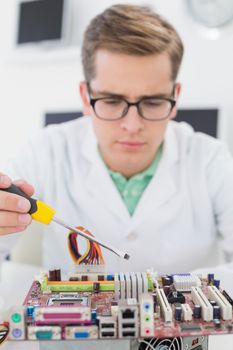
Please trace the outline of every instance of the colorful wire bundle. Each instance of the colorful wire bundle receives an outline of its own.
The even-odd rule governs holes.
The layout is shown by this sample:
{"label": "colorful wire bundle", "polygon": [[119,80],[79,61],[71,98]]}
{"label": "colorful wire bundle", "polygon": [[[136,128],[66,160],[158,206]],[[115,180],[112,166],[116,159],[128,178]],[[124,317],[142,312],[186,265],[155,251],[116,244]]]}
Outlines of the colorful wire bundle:
{"label": "colorful wire bundle", "polygon": [[[91,241],[87,239],[87,249],[85,253],[84,254],[80,254],[77,241],[78,235],[77,233],[70,231],[69,235],[68,236],[68,246],[70,254],[73,260],[77,265],[82,264],[104,264],[104,260],[100,246],[95,242]],[[93,236],[90,232],[82,227],[78,226],[80,227],[75,227],[79,230],[91,236]]]}

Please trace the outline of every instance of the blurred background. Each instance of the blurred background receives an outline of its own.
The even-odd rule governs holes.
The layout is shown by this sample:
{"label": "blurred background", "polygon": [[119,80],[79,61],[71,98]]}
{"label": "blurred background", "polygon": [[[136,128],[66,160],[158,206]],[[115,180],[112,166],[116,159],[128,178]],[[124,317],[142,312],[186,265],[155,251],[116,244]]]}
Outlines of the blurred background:
{"label": "blurred background", "polygon": [[[185,115],[189,118],[198,120],[198,124],[204,123],[209,132],[226,141],[233,154],[233,117],[233,101],[232,97],[233,85],[233,4],[232,0],[169,0],[121,1],[103,0],[99,1],[89,0],[1,0],[0,6],[0,166],[19,146],[26,138],[44,126],[46,114],[55,114],[82,111],[78,87],[83,77],[80,55],[80,48],[84,30],[90,19],[105,8],[114,3],[129,3],[149,6],[169,20],[176,28],[184,41],[185,49],[185,54],[179,77],[183,87],[179,103],[180,110],[189,110]],[[190,114],[190,109],[195,111]]]}

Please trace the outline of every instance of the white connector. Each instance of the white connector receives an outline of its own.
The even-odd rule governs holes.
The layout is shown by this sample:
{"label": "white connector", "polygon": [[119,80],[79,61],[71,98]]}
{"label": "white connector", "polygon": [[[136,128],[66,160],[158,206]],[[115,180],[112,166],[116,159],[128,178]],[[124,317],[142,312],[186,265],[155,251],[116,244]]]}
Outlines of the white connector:
{"label": "white connector", "polygon": [[125,279],[126,295],[127,300],[128,298],[132,298],[132,282],[130,277],[130,273],[129,272],[125,272]]}
{"label": "white connector", "polygon": [[154,337],[154,307],[153,298],[151,294],[145,293],[141,295],[139,300],[140,308],[140,333],[141,337]]}
{"label": "white connector", "polygon": [[120,297],[123,301],[126,297],[126,285],[125,276],[123,272],[121,272],[119,273],[120,281]]}
{"label": "white connector", "polygon": [[157,295],[158,301],[161,307],[161,312],[164,318],[165,322],[172,322],[172,310],[170,305],[165,294],[163,289],[161,288],[157,288],[156,291],[157,291]]}
{"label": "white connector", "polygon": [[181,306],[183,314],[183,320],[186,321],[191,321],[192,319],[192,310],[189,304],[181,304]]}
{"label": "white connector", "polygon": [[104,275],[106,278],[106,270],[105,265],[100,265],[96,264],[90,265],[92,264],[79,264],[81,265],[76,265],[75,270],[74,272],[68,274],[68,279],[78,277],[81,281],[81,277],[84,275],[88,275],[88,280],[93,281],[97,281],[98,279],[98,275]]}
{"label": "white connector", "polygon": [[219,290],[214,286],[208,286],[208,296],[210,300],[214,300],[220,308],[221,312],[221,316],[223,320],[232,320],[232,307],[231,305]]}
{"label": "white connector", "polygon": [[135,273],[136,277],[137,293],[137,300],[139,300],[140,296],[143,292],[143,285],[142,276],[141,272],[137,272]]}
{"label": "white connector", "polygon": [[131,286],[132,293],[131,296],[133,298],[137,298],[137,281],[136,276],[134,272],[130,272]]}
{"label": "white connector", "polygon": [[142,276],[143,288],[143,293],[148,293],[148,277],[146,273],[144,272],[142,272]]}
{"label": "white connector", "polygon": [[193,302],[201,306],[202,317],[204,321],[209,321],[213,320],[213,308],[212,306],[205,295],[202,291],[200,287],[192,287],[191,290],[191,294]]}
{"label": "white connector", "polygon": [[114,274],[114,285],[115,299],[117,300],[121,297],[120,294],[120,284],[119,275],[116,271]]}
{"label": "white connector", "polygon": [[99,273],[103,274],[106,273],[106,266],[102,264],[78,264],[80,265],[75,265],[75,272],[80,273]]}

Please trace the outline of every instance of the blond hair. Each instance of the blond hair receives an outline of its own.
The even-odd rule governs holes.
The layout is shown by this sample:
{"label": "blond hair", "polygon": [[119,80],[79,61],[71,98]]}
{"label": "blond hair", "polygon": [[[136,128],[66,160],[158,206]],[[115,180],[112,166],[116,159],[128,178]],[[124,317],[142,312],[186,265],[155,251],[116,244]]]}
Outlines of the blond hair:
{"label": "blond hair", "polygon": [[130,5],[113,5],[92,19],[85,32],[82,48],[82,60],[85,78],[88,82],[95,77],[95,55],[98,49],[105,49],[113,52],[140,56],[163,53],[166,52],[170,58],[171,62],[171,79],[175,80],[182,60],[183,52],[183,45],[180,37],[174,27],[159,15],[146,7]]}

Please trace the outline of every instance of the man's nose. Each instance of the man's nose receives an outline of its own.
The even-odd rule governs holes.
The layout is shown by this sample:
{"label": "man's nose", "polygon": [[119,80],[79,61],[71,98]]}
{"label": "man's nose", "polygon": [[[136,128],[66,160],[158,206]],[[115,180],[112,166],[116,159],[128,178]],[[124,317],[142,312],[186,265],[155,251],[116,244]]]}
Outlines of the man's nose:
{"label": "man's nose", "polygon": [[123,128],[129,132],[133,133],[137,132],[143,128],[144,124],[143,118],[139,115],[137,106],[130,106],[126,115],[122,118],[122,122],[121,124],[122,128]]}

